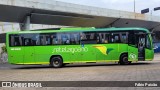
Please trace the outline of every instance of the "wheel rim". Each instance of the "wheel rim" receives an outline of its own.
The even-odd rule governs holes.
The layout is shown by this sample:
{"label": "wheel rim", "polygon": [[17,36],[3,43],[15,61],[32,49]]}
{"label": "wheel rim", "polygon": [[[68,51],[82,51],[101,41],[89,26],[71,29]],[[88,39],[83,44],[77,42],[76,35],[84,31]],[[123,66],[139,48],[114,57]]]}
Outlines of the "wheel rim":
{"label": "wheel rim", "polygon": [[123,60],[124,63],[126,64],[130,63],[128,61],[128,57],[124,57]]}
{"label": "wheel rim", "polygon": [[53,66],[59,66],[60,62],[59,64],[59,60],[54,60],[53,62]]}

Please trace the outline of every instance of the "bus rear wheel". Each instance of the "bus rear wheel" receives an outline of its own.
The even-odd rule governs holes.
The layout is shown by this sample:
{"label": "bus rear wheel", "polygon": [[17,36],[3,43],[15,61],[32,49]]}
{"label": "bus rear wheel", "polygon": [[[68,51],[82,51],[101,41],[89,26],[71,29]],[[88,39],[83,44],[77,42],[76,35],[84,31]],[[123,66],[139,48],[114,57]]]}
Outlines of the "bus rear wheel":
{"label": "bus rear wheel", "polygon": [[55,68],[60,68],[64,65],[63,64],[62,58],[58,57],[53,57],[51,60],[50,65]]}
{"label": "bus rear wheel", "polygon": [[120,59],[120,63],[119,61],[120,65],[126,65],[131,64],[131,61],[128,61],[128,55],[126,54],[122,54],[124,55],[121,55]]}

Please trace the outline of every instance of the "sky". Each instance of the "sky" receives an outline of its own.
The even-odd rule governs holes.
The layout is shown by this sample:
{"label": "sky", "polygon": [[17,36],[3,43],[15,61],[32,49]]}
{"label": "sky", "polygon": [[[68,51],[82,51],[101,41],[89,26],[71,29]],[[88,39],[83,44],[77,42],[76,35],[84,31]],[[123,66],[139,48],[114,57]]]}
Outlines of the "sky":
{"label": "sky", "polygon": [[[55,0],[58,1],[72,3],[77,4],[91,6],[99,7],[104,8],[119,10],[126,11],[134,12],[134,0]],[[150,9],[150,12],[148,13],[149,15],[160,16],[160,10],[158,11],[156,11],[152,10],[156,7],[160,7],[160,0],[135,0],[135,9],[138,14],[139,12],[140,14],[141,10],[148,8]]]}

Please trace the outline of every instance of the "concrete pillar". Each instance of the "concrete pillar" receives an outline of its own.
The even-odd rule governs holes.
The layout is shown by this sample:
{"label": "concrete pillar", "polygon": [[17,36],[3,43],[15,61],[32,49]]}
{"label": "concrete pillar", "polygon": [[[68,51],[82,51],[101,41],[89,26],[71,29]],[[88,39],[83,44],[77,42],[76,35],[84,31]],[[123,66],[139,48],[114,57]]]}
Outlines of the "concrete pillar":
{"label": "concrete pillar", "polygon": [[30,22],[31,16],[26,16],[26,17],[23,23],[20,23],[20,30],[23,31],[30,30]]}

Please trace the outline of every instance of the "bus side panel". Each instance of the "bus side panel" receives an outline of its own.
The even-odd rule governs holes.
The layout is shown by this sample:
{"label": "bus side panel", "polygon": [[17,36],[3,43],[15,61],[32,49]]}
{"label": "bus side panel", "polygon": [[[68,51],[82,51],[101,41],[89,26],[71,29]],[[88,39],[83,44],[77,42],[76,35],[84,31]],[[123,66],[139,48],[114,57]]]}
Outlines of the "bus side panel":
{"label": "bus side panel", "polygon": [[35,49],[34,51],[34,46],[27,46],[23,48],[24,50],[24,58],[23,63],[26,64],[36,64],[35,61],[35,51],[34,53]]}
{"label": "bus side panel", "polygon": [[146,61],[150,61],[153,60],[154,56],[154,51],[149,49],[145,49],[145,59]]}
{"label": "bus side panel", "polygon": [[63,59],[63,63],[69,63],[80,62],[81,58],[79,58],[80,52],[79,53],[80,45],[60,45],[58,46],[54,46],[54,48],[52,48],[52,54],[55,55],[61,55],[62,59]]}
{"label": "bus side panel", "polygon": [[63,63],[69,63],[78,62],[82,59],[80,58],[79,57],[80,53],[77,52],[77,50],[74,50],[80,46],[78,45],[58,45],[56,46],[36,46],[35,49],[35,58],[36,64],[49,64],[50,62],[50,61],[51,56],[56,56],[58,55],[62,57],[63,61]]}
{"label": "bus side panel", "polygon": [[54,47],[46,46],[37,46],[35,47],[34,48],[35,52],[34,53],[35,59],[35,63],[38,64],[49,64],[50,58],[52,54],[52,48]]}
{"label": "bus side panel", "polygon": [[128,52],[128,45],[126,44],[100,44],[96,45],[93,47],[97,48],[95,52],[96,52],[97,60],[97,62],[101,62],[112,61],[119,61],[119,56],[120,58],[121,53],[126,52]]}
{"label": "bus side panel", "polygon": [[118,50],[118,44],[108,44],[104,45],[106,46],[106,51],[105,60],[110,61],[118,61],[119,59],[118,55],[119,57]]}
{"label": "bus side panel", "polygon": [[88,44],[80,47],[81,48],[79,54],[80,56],[78,57],[81,57],[81,60],[79,61],[84,62],[96,62],[96,51],[95,53],[96,48],[93,47],[96,45],[92,44]]}
{"label": "bus side panel", "polygon": [[10,47],[7,49],[8,55],[8,59],[9,63],[14,64],[25,64],[23,63],[24,57],[24,51],[23,47]]}
{"label": "bus side panel", "polygon": [[108,57],[107,60],[118,61],[119,61],[121,54],[124,53],[128,52],[128,44],[109,44],[105,47],[107,47],[107,50],[108,56],[105,57]]}
{"label": "bus side panel", "polygon": [[95,49],[96,57],[96,61],[99,62],[105,62],[107,60],[111,60],[112,57],[111,56],[107,54],[107,49],[108,45],[106,44],[98,44],[93,46]]}
{"label": "bus side panel", "polygon": [[[119,44],[110,44],[107,46],[107,50],[108,56],[111,57],[112,62],[113,61],[119,61],[119,53],[120,55],[119,50],[120,49]],[[111,58],[109,58],[109,59],[110,59]]]}
{"label": "bus side panel", "polygon": [[128,61],[138,61],[138,48],[137,48],[134,46],[128,46]]}
{"label": "bus side panel", "polygon": [[128,44],[119,44],[118,49],[118,54],[119,54],[118,58],[120,59],[120,57],[123,53],[127,53],[128,55]]}

